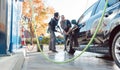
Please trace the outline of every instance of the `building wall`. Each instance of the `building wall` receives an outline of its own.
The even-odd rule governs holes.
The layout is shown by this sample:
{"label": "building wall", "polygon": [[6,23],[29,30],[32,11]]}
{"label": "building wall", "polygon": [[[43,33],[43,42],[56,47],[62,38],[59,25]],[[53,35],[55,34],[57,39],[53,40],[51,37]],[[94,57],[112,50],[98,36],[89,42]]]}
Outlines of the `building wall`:
{"label": "building wall", "polygon": [[10,30],[11,22],[11,12],[12,8],[11,10],[12,4],[12,0],[8,0],[7,5],[8,3],[7,7],[8,5],[7,10],[8,8],[7,12],[7,16],[10,16],[8,17],[7,18],[7,49],[9,49],[10,43],[10,34],[11,28]]}
{"label": "building wall", "polygon": [[22,2],[20,1],[14,1],[13,6],[13,13],[14,11],[13,16],[13,26],[12,31],[13,29],[12,34],[13,37],[12,38],[13,45],[13,48],[17,48],[15,49],[19,48],[19,44],[20,34],[20,23],[22,12]]}
{"label": "building wall", "polygon": [[[19,46],[19,41],[20,37],[19,39],[20,35],[19,31],[20,29],[19,24],[21,16],[22,8],[22,1],[18,0],[0,0],[0,54],[6,54],[9,49],[10,47],[11,49],[10,45],[12,42],[13,47],[12,45],[12,49],[13,51],[16,47],[16,50]],[[12,9],[12,5],[13,3],[13,7]]]}
{"label": "building wall", "polygon": [[7,47],[6,44],[6,32],[7,34],[6,30],[7,32],[6,27],[7,29],[6,24],[6,14],[7,10],[6,9],[6,5],[7,1],[5,0],[0,0],[0,54],[6,54]]}

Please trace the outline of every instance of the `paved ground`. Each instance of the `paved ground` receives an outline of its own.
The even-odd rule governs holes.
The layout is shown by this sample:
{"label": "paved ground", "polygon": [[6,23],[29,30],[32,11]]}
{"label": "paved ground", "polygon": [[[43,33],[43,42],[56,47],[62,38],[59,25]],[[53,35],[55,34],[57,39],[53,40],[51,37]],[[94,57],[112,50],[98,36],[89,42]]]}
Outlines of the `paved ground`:
{"label": "paved ground", "polygon": [[24,62],[24,55],[23,54],[24,48],[20,49],[17,49],[14,54],[8,55],[6,55],[2,56],[4,55],[0,56],[0,70],[21,70],[22,66]]}
{"label": "paved ground", "polygon": [[[63,64],[56,64],[48,61],[44,58],[40,52],[36,52],[36,46],[33,51],[27,51],[27,54],[26,55],[24,64],[22,70],[120,70],[112,60],[107,57],[103,58],[96,58],[96,56],[100,57],[104,55],[102,55],[93,53],[84,53],[82,56],[71,62]],[[63,61],[71,58],[79,54],[80,52],[81,51],[76,51],[74,56],[70,55],[63,51],[63,46],[57,46],[57,51],[58,49],[59,53],[53,53],[49,51],[48,50],[48,46],[46,45],[44,45],[44,49],[43,50],[44,52],[47,56],[48,57],[53,60],[58,61]]]}

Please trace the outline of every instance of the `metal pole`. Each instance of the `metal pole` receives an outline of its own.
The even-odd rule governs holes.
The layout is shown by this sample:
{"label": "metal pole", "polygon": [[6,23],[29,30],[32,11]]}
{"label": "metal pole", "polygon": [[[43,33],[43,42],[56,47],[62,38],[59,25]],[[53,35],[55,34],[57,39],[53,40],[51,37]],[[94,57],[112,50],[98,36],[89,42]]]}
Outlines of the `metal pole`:
{"label": "metal pole", "polygon": [[12,7],[11,5],[11,19],[10,32],[10,43],[9,50],[8,50],[11,54],[13,51],[13,45],[12,38],[12,34],[13,22],[13,0],[11,2]]}

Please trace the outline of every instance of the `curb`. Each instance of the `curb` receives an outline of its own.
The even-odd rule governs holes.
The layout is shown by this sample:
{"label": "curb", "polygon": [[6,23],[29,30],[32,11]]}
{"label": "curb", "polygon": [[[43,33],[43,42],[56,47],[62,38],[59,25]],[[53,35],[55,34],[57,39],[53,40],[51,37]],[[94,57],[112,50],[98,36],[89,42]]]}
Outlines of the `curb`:
{"label": "curb", "polygon": [[21,54],[20,54],[16,56],[18,59],[17,58],[14,65],[13,63],[13,67],[9,70],[21,70],[25,60],[24,57],[23,53]]}
{"label": "curb", "polygon": [[24,59],[24,55],[22,51],[18,51],[20,52],[17,52],[14,54],[10,56],[8,56],[0,57],[1,61],[0,59],[0,70],[21,70],[24,63],[25,57]]}

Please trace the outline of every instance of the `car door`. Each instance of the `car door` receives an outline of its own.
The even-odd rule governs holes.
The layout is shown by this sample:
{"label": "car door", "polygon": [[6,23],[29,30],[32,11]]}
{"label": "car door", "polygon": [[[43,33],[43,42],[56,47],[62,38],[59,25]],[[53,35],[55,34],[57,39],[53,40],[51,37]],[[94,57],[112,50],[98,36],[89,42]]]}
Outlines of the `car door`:
{"label": "car door", "polygon": [[84,24],[84,25],[80,30],[79,38],[79,42],[81,45],[86,44],[87,44],[89,40],[87,39],[89,38],[87,38],[90,30],[91,22],[89,22],[89,19],[92,18],[90,17],[94,15],[94,11],[98,5],[99,1],[98,1],[95,3],[85,11],[79,19],[78,22],[78,24],[82,24],[80,25]]}
{"label": "car door", "polygon": [[[84,23],[85,25],[82,29],[81,27],[80,34],[80,40],[79,38],[80,44],[87,44],[90,40],[92,36],[95,32],[97,26],[102,15],[106,1],[107,0],[100,0],[98,1],[94,4],[88,9],[87,10],[79,19],[78,22],[79,24],[83,24]],[[105,39],[105,33],[106,31],[105,30],[108,25],[108,23],[109,23],[111,19],[108,17],[104,17],[104,19],[100,28],[97,33],[95,38],[94,39],[93,44],[97,44],[100,45],[104,43]],[[113,5],[119,1],[117,0],[113,1],[108,1],[107,9],[106,10],[105,15],[109,13],[110,15],[112,14],[114,13],[112,13],[114,9],[116,9],[115,5],[114,7]],[[116,5],[119,6],[119,5],[120,4]]]}
{"label": "car door", "polygon": [[[90,29],[91,35],[93,35],[94,34],[99,23],[104,9],[105,4],[105,0],[100,0],[100,1],[97,7],[96,8],[95,13],[94,11],[95,15],[91,17],[93,18],[88,20],[90,21],[88,22],[91,22],[91,25],[92,25]],[[110,19],[105,19],[105,17],[103,21],[102,19],[102,24],[101,24],[99,29],[94,39],[93,44],[96,44],[101,45],[103,43],[104,39],[104,35],[103,30],[106,26],[109,20]],[[91,20],[92,20],[93,21],[91,21]]]}
{"label": "car door", "polygon": [[[116,0],[112,2],[110,1],[109,0],[107,7],[104,18],[101,25],[100,26],[100,27],[95,38],[94,39],[94,43],[97,44],[99,45],[97,46],[106,46],[106,45],[108,42],[108,37],[109,31],[108,33],[110,26],[110,24],[113,19],[115,16],[116,15],[117,15],[116,11],[118,10],[119,4],[116,3],[118,3],[117,0]],[[94,21],[90,30],[91,30],[91,34],[93,35],[93,33],[94,33],[101,18],[100,14],[101,16],[104,9],[105,8],[101,7],[105,5],[105,0],[101,0],[101,4],[100,2],[98,6],[96,9],[95,15],[94,15],[96,19],[94,19]]]}

